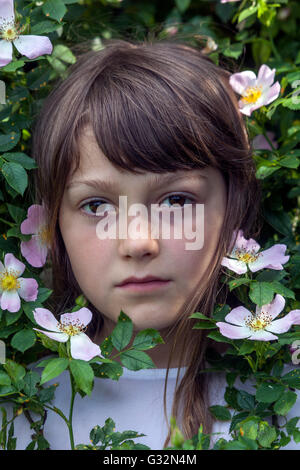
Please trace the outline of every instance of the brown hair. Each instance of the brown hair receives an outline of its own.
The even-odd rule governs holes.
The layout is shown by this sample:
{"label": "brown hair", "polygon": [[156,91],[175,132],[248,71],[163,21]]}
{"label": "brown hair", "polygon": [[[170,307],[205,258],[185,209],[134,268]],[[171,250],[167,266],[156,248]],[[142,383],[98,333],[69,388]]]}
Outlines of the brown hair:
{"label": "brown hair", "polygon": [[[111,163],[122,169],[135,173],[149,171],[158,173],[211,166],[222,172],[227,188],[227,206],[220,239],[212,262],[191,298],[187,299],[178,316],[173,351],[176,346],[176,338],[184,338],[184,346],[181,351],[181,364],[189,364],[181,382],[177,380],[172,412],[187,439],[196,434],[201,423],[208,434],[212,428],[212,419],[208,410],[208,374],[198,374],[205,366],[205,353],[208,343],[204,330],[191,329],[196,321],[188,318],[196,310],[210,317],[216,302],[224,301],[226,293],[220,282],[222,257],[228,252],[234,230],[242,228],[246,236],[254,233],[253,228],[257,218],[258,200],[258,185],[247,131],[239,110],[236,97],[229,84],[230,73],[217,65],[197,48],[168,39],[137,42],[118,40],[104,40],[105,47],[99,51],[90,51],[78,57],[77,62],[70,67],[68,78],[58,83],[45,101],[34,128],[33,155],[38,165],[36,176],[36,201],[44,204],[47,213],[51,240],[51,254],[55,303],[54,309],[57,314],[74,305],[75,298],[82,292],[73,274],[58,224],[58,214],[67,178],[72,170],[76,171],[80,162],[78,140],[85,125],[91,125],[100,148]],[[101,315],[92,304],[88,306],[95,315],[88,331],[89,336],[93,337],[102,325]],[[166,419],[166,390],[170,357],[165,382],[164,405]],[[170,428],[164,446],[169,443]]]}

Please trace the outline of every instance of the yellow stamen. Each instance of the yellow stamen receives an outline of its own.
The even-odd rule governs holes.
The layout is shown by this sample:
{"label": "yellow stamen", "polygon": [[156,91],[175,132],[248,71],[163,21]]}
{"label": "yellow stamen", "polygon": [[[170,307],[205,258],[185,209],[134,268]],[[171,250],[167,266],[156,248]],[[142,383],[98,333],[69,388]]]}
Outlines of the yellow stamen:
{"label": "yellow stamen", "polygon": [[261,96],[262,94],[262,86],[260,85],[261,86],[248,87],[245,91],[242,98],[241,99],[245,104],[249,104],[256,103]]}
{"label": "yellow stamen", "polygon": [[0,37],[5,40],[11,42],[17,39],[24,30],[26,26],[27,25],[20,26],[19,21],[15,22],[13,17],[9,18],[10,19],[5,19],[2,17],[0,17]]}
{"label": "yellow stamen", "polygon": [[253,251],[248,251],[240,249],[239,251],[238,249],[234,251],[234,256],[240,261],[244,261],[242,262],[248,263],[256,261],[260,255],[260,253],[256,253]]}
{"label": "yellow stamen", "polygon": [[86,327],[77,320],[73,321],[71,321],[64,323],[59,323],[58,326],[61,332],[65,333],[70,336],[74,336],[86,330]]}
{"label": "yellow stamen", "polygon": [[50,233],[49,228],[48,230],[46,226],[44,227],[42,227],[38,233],[38,235],[43,243],[46,245],[50,245],[51,240],[50,235]]}
{"label": "yellow stamen", "polygon": [[0,283],[2,290],[6,290],[8,291],[15,290],[20,288],[20,283],[17,278],[18,278],[19,273],[11,270],[10,272],[6,271],[2,274],[0,276]]}
{"label": "yellow stamen", "polygon": [[247,326],[254,331],[264,330],[272,321],[272,317],[267,313],[266,313],[262,311],[257,315],[253,315],[248,317],[245,322],[246,326]]}

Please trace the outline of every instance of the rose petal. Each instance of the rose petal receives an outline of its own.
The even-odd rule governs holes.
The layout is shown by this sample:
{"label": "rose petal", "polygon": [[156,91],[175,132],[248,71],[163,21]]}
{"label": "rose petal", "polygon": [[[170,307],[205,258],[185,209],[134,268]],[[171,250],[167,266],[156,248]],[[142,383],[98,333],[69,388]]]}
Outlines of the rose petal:
{"label": "rose petal", "polygon": [[232,74],[229,79],[229,82],[234,91],[239,94],[242,95],[247,88],[251,86],[254,86],[256,81],[256,76],[254,72],[252,71],[243,71],[243,72]]}
{"label": "rose petal", "polygon": [[7,22],[9,21],[13,21],[15,17],[14,14],[14,4],[13,0],[1,0],[0,5],[0,17],[1,19],[0,24],[3,24],[5,20]]}
{"label": "rose petal", "polygon": [[12,56],[13,48],[11,42],[4,40],[0,40],[0,67],[3,67],[12,61]]}
{"label": "rose petal", "polygon": [[42,329],[32,328],[35,330],[40,332],[44,334],[50,338],[56,341],[61,342],[67,342],[67,341],[69,337],[66,333],[60,332],[62,333],[57,333],[45,331],[41,330]]}
{"label": "rose petal", "polygon": [[272,87],[265,92],[264,99],[264,105],[266,105],[274,101],[279,96],[281,88],[279,82],[276,82]]}
{"label": "rose petal", "polygon": [[17,259],[15,257],[12,253],[8,253],[5,255],[4,262],[7,271],[14,275],[18,277],[22,275],[25,269],[25,264],[24,264]]}
{"label": "rose petal", "polygon": [[52,313],[47,309],[43,308],[36,308],[33,312],[34,318],[37,324],[47,329],[53,331],[58,332],[60,331],[59,327],[59,323]]}
{"label": "rose petal", "polygon": [[293,317],[294,316],[289,313],[284,317],[280,319],[273,321],[267,328],[266,326],[266,330],[271,332],[274,333],[283,333],[288,331],[293,324]]}
{"label": "rose petal", "polygon": [[226,315],[225,320],[226,322],[231,323],[235,325],[241,326],[245,326],[245,321],[249,315],[250,316],[251,316],[251,312],[244,307],[240,306],[233,309]]}
{"label": "rose petal", "polygon": [[284,308],[285,304],[285,300],[284,297],[277,293],[272,302],[261,307],[257,307],[256,310],[256,315],[259,315],[262,311],[268,315],[272,317],[272,319],[275,319]]}
{"label": "rose petal", "polygon": [[27,261],[30,264],[35,267],[40,267],[44,266],[47,257],[48,249],[47,245],[41,243],[41,238],[34,234],[30,241],[22,241],[20,246],[22,255]]}
{"label": "rose petal", "polygon": [[221,265],[226,267],[235,272],[238,274],[242,274],[247,272],[247,264],[242,261],[237,260],[224,257],[221,263]]}
{"label": "rose petal", "polygon": [[101,351],[99,346],[92,342],[88,336],[84,333],[80,333],[77,335],[72,336],[70,341],[71,345],[71,356],[75,359],[81,359],[87,361],[91,360],[93,357],[101,355]]}
{"label": "rose petal", "polygon": [[278,339],[278,337],[270,333],[265,330],[259,330],[257,331],[252,333],[252,335],[248,338],[249,340],[268,341],[274,340]]}
{"label": "rose petal", "polygon": [[46,221],[45,217],[45,210],[43,206],[36,204],[32,204],[28,209],[27,214],[27,218],[21,223],[20,227],[21,233],[26,234],[37,234],[39,231],[41,226],[45,225]]}
{"label": "rose petal", "polygon": [[248,338],[251,333],[247,327],[234,326],[224,322],[217,322],[216,324],[219,328],[222,335],[229,338],[233,339],[237,339]]}
{"label": "rose petal", "polygon": [[92,318],[92,312],[88,309],[84,307],[79,310],[75,312],[67,313],[61,315],[60,318],[60,322],[66,324],[64,323],[76,322],[81,324],[85,326],[89,324]]}
{"label": "rose petal", "polygon": [[262,64],[258,72],[257,80],[257,84],[258,86],[262,85],[264,87],[269,87],[273,84],[275,75],[275,69],[270,69],[266,64]]}
{"label": "rose petal", "polygon": [[243,235],[243,231],[241,229],[238,234],[238,236],[236,240],[235,247],[239,250],[247,251],[251,251],[256,254],[258,250],[259,252],[260,246],[255,240],[251,238],[247,240]]}
{"label": "rose petal", "polygon": [[53,47],[48,37],[44,36],[28,35],[22,35],[17,39],[13,41],[13,43],[19,52],[24,55],[30,59],[34,59],[42,55],[47,54],[51,54]]}
{"label": "rose petal", "polygon": [[32,278],[18,278],[18,280],[20,284],[20,288],[18,289],[18,293],[22,299],[23,298],[26,301],[35,301],[37,297],[38,293],[38,284],[36,280]]}
{"label": "rose petal", "polygon": [[299,325],[300,323],[300,310],[298,309],[294,310],[293,310],[288,313],[291,314],[293,319],[293,324]]}
{"label": "rose petal", "polygon": [[13,313],[19,311],[19,310],[21,306],[20,298],[16,290],[8,291],[9,290],[4,290],[1,296],[0,305],[1,309],[3,310],[7,309],[9,311]]}
{"label": "rose petal", "polygon": [[248,263],[249,268],[253,273],[261,269],[266,268],[278,270],[283,269],[282,263],[283,265],[289,260],[289,256],[285,256],[284,254],[286,250],[286,245],[282,244],[277,244],[264,251],[260,252],[258,257],[256,261]]}

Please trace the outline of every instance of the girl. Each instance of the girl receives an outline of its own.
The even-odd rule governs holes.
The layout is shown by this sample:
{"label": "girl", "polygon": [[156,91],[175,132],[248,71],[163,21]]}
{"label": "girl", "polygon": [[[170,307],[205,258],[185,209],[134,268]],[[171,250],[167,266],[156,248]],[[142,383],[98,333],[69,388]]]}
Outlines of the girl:
{"label": "girl", "polygon": [[[245,236],[255,236],[258,210],[258,186],[248,135],[238,107],[237,100],[229,84],[229,73],[216,65],[196,48],[170,41],[132,43],[119,40],[106,41],[104,49],[83,54],[71,68],[68,78],[56,86],[44,103],[34,129],[33,155],[38,165],[36,176],[36,201],[45,205],[49,224],[55,301],[52,308],[58,314],[72,309],[76,297],[83,292],[94,317],[86,332],[93,341],[100,345],[111,332],[122,309],[132,320],[136,332],[146,328],[158,329],[164,342],[148,352],[157,368],[135,372],[126,370],[118,382],[110,380],[97,380],[92,394],[74,404],[75,443],[87,442],[90,429],[98,423],[101,427],[108,416],[113,417],[118,431],[133,429],[147,435],[139,440],[153,449],[160,449],[170,444],[167,426],[171,413],[187,439],[196,434],[202,422],[205,432],[228,431],[214,425],[207,406],[221,403],[225,385],[217,375],[198,374],[205,366],[204,358],[208,342],[201,330],[192,330],[194,321],[188,317],[197,310],[210,317],[216,303],[226,299],[220,282],[222,257],[228,252],[234,230],[243,229]],[[104,207],[109,211],[118,207],[120,195],[126,196],[128,204],[140,203],[147,207],[165,202],[204,204],[204,246],[198,250],[185,250],[186,239],[153,239],[145,229],[143,240],[132,237],[101,240],[97,235],[98,209]],[[55,449],[68,449],[66,425],[49,412],[44,435]],[[67,409],[69,389],[63,373],[56,394],[56,406]],[[133,276],[140,279],[150,275],[161,280],[150,283],[152,288],[123,283]]]}

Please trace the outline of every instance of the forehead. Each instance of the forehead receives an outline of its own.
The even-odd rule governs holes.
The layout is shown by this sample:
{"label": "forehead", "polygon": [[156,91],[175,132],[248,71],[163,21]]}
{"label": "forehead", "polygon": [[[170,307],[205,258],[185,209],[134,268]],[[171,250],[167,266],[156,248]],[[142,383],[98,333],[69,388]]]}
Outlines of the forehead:
{"label": "forehead", "polygon": [[180,169],[170,172],[164,171],[158,174],[150,171],[143,170],[138,170],[140,174],[137,174],[132,171],[123,169],[114,165],[105,155],[99,147],[94,134],[90,126],[86,126],[83,130],[78,140],[80,156],[80,161],[79,168],[69,176],[67,186],[73,185],[74,182],[78,181],[93,179],[97,178],[115,181],[123,181],[125,176],[130,176],[130,179],[135,178],[155,183],[171,181],[173,176],[175,179],[187,176],[211,178],[217,170],[210,167],[191,169]]}

